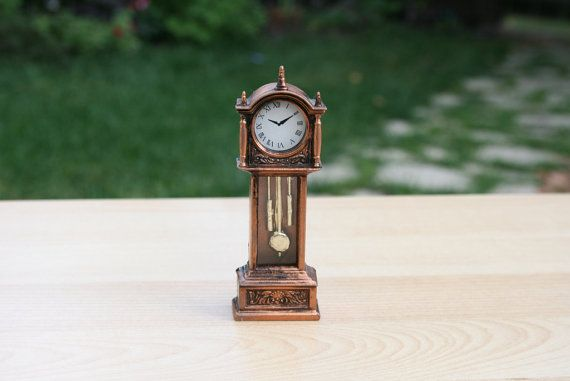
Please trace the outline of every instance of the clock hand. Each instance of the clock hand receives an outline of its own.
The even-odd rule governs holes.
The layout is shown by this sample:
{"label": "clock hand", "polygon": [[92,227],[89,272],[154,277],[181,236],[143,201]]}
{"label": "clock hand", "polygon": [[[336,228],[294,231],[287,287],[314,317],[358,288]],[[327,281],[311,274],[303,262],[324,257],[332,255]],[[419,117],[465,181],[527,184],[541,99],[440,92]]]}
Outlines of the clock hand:
{"label": "clock hand", "polygon": [[269,121],[279,126],[281,124],[279,122],[269,119],[268,118]]}
{"label": "clock hand", "polygon": [[292,115],[285,119],[279,122],[278,125],[279,126],[285,123],[296,114],[292,114]]}

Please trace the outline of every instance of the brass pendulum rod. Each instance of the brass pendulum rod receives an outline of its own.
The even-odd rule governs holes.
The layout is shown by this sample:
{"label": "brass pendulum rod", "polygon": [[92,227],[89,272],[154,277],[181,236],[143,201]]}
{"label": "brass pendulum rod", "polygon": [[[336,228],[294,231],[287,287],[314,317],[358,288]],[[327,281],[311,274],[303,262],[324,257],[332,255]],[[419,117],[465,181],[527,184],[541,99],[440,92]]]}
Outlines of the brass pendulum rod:
{"label": "brass pendulum rod", "polygon": [[281,177],[277,176],[279,177],[276,177],[276,201],[275,216],[276,228],[278,232],[281,232],[282,224],[282,209],[281,188]]}
{"label": "brass pendulum rod", "polygon": [[273,213],[274,213],[272,204],[271,195],[271,177],[267,176],[267,193],[268,191],[267,198],[268,198],[267,205],[267,228],[270,232],[274,230],[273,221]]}
{"label": "brass pendulum rod", "polygon": [[[278,233],[282,233],[282,202],[281,181],[281,177],[277,176],[276,179],[276,206],[275,211],[276,225],[276,229]],[[281,251],[278,251],[278,256],[281,257],[282,253]]]}
{"label": "brass pendulum rod", "polygon": [[282,229],[283,215],[283,203],[282,196],[281,177],[276,175],[275,188],[275,193],[276,201],[275,199],[274,226],[275,230],[270,237],[269,242],[269,246],[277,252],[278,257],[281,257],[284,252],[289,249],[291,243],[289,237],[284,233]]}
{"label": "brass pendulum rod", "polygon": [[287,177],[288,192],[287,199],[287,225],[290,226],[292,225],[292,202],[291,183],[292,181],[291,177]]}

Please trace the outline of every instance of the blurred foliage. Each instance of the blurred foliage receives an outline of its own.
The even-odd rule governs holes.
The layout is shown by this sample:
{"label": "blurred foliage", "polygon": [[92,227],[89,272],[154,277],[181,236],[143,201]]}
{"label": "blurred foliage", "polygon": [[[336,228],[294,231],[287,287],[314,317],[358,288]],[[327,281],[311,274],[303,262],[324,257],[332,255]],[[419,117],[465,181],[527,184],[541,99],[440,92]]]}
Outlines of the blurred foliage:
{"label": "blurred foliage", "polygon": [[161,34],[171,36],[175,39],[205,44],[221,38],[241,38],[254,36],[265,23],[264,9],[256,0],[219,0],[215,1],[203,0],[194,0],[189,2],[174,0],[155,1],[141,16],[138,21],[142,31],[151,32],[149,36],[153,37],[152,33]]}
{"label": "blurred foliage", "polygon": [[127,51],[136,49],[139,43],[131,24],[131,13],[126,10],[115,15],[110,24],[87,18],[78,17],[68,13],[63,13],[53,16],[43,14],[35,16],[31,26],[37,31],[42,41],[69,53],[87,54],[113,50]]}
{"label": "blurred foliage", "polygon": [[[512,13],[521,14],[546,16],[552,18],[568,18],[570,14],[570,0],[488,0],[468,1],[446,0],[296,0],[282,0],[276,3],[280,5],[284,1],[308,10],[309,16],[307,23],[309,28],[317,30],[358,28],[388,19],[401,21],[410,24],[450,29],[471,29],[489,31],[497,30],[505,16]],[[272,3],[276,0],[266,0],[266,3]]]}
{"label": "blurred foliage", "polygon": [[266,19],[264,9],[256,0],[221,0],[213,2],[206,0],[194,0],[189,2],[172,0],[154,1],[151,6],[149,0],[134,0],[127,2],[119,0],[59,1],[17,0],[1,0],[0,5],[0,53],[22,53],[33,56],[44,55],[54,56],[64,54],[88,54],[109,51],[129,51],[138,48],[141,39],[146,40],[170,39],[201,44],[207,44],[219,39],[236,39],[252,37],[265,25]]}
{"label": "blurred foliage", "polygon": [[32,56],[48,56],[52,57],[64,54],[90,54],[108,51],[130,51],[138,48],[139,42],[133,27],[131,10],[125,9],[118,12],[108,22],[92,18],[76,16],[66,9],[56,12],[41,12],[34,8],[26,9],[24,2],[20,0],[3,0],[0,10],[0,52],[22,54]]}
{"label": "blurred foliage", "polygon": [[[495,30],[508,11],[523,9],[530,0],[459,2],[452,0],[210,0],[178,1],[173,0],[0,0],[0,52],[22,53],[36,55],[90,54],[108,51],[129,51],[138,48],[140,41],[160,42],[170,40],[209,46],[219,40],[240,41],[253,39],[263,30],[274,35],[283,35],[291,31],[304,32],[341,32],[361,30],[395,20],[413,24],[458,29],[466,27]],[[546,0],[550,4],[557,4],[558,8],[565,8],[555,0]]]}
{"label": "blurred foliage", "polygon": [[316,7],[309,7],[309,17],[307,21],[307,26],[309,30],[326,30],[353,29],[361,27],[364,25],[374,25],[387,19],[391,19],[401,14],[405,7],[405,0],[372,0],[350,1],[342,1],[337,0],[326,2]]}
{"label": "blurred foliage", "polygon": [[22,1],[20,0],[2,0],[0,3],[0,16],[11,16],[18,13],[22,7]]}

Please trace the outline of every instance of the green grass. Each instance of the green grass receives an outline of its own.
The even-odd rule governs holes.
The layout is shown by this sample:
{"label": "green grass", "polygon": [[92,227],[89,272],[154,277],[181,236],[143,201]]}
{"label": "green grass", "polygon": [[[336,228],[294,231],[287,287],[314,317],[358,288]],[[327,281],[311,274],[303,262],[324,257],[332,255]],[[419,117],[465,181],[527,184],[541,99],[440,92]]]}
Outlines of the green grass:
{"label": "green grass", "polygon": [[564,19],[558,20],[550,18],[543,18],[520,15],[510,15],[504,22],[504,30],[513,33],[520,33],[551,38],[570,39],[570,24]]}
{"label": "green grass", "polygon": [[[409,118],[414,108],[425,103],[432,94],[453,87],[460,79],[486,72],[501,60],[506,49],[504,43],[478,39],[468,36],[386,26],[380,29],[349,35],[301,35],[282,38],[262,38],[245,46],[216,46],[208,49],[189,46],[148,46],[134,55],[85,57],[58,62],[35,62],[22,58],[0,57],[0,199],[133,197],[230,196],[247,194],[248,177],[234,167],[238,143],[238,117],[234,110],[235,99],[245,89],[249,93],[262,84],[275,81],[277,65],[286,64],[287,80],[312,94],[319,89],[329,109],[323,120],[323,155],[325,163],[339,155],[345,144],[382,139],[381,122],[389,118]],[[253,64],[250,59],[252,52],[262,52],[265,58],[263,64]],[[350,81],[351,73],[359,73],[363,79],[358,84]]]}

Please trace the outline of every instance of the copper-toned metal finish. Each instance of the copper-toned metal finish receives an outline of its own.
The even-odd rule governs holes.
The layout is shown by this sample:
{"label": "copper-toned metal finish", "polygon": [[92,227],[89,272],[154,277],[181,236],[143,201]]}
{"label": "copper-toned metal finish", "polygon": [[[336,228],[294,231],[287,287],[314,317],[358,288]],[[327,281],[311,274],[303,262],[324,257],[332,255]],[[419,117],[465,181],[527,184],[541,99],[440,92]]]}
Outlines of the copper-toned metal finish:
{"label": "copper-toned metal finish", "polygon": [[321,167],[321,142],[322,136],[321,127],[321,115],[316,115],[314,130],[313,145],[313,159],[315,167]]}
{"label": "copper-toned metal finish", "polygon": [[[305,264],[306,207],[307,203],[307,175],[321,169],[321,115],[327,110],[318,91],[315,99],[309,98],[304,91],[285,81],[285,70],[281,65],[277,82],[267,84],[257,89],[247,99],[245,92],[236,101],[236,109],[240,114],[240,155],[237,168],[250,173],[250,213],[249,258],[247,264],[237,269],[238,295],[232,302],[235,320],[318,320],[320,316],[317,303],[317,281],[315,269]],[[264,103],[277,98],[293,102],[298,105],[304,114],[306,126],[304,138],[293,150],[281,152],[269,151],[258,142],[253,131],[255,118]],[[279,231],[290,240],[290,244],[280,246],[276,240],[271,248],[270,239]],[[277,211],[277,203],[273,207],[273,201],[281,203]],[[282,193],[288,195],[285,200]],[[288,210],[283,213],[284,206]]]}
{"label": "copper-toned metal finish", "polygon": [[245,116],[241,116],[240,119],[240,135],[239,156],[240,154],[239,161],[239,166],[241,167],[245,167],[246,165],[246,159],[247,139],[248,141],[247,134],[247,124]]}
{"label": "copper-toned metal finish", "polygon": [[285,79],[285,71],[284,66],[280,66],[278,72],[278,81],[276,87],[277,90],[283,90],[287,89],[287,85]]}
{"label": "copper-toned metal finish", "polygon": [[249,254],[248,263],[251,268],[255,269],[257,262],[257,244],[258,222],[257,214],[259,205],[258,204],[259,195],[258,192],[258,176],[250,176],[250,194],[249,198],[250,210],[250,218],[249,241]]}
{"label": "copper-toned metal finish", "polygon": [[234,320],[259,320],[263,321],[278,320],[320,320],[320,315],[317,302],[317,279],[315,269],[306,265],[306,271],[298,272],[288,266],[281,266],[267,267],[254,272],[246,265],[236,269],[238,284],[238,296],[232,302]]}
{"label": "copper-toned metal finish", "polygon": [[238,165],[238,169],[249,172],[259,176],[276,175],[278,174],[284,176],[298,176],[302,174],[306,174],[315,172],[321,169],[318,167],[305,168],[303,167],[279,167],[275,168],[261,167],[239,167]]}
{"label": "copper-toned metal finish", "polygon": [[298,188],[297,207],[297,267],[300,269],[306,269],[305,254],[305,247],[306,225],[306,216],[307,194],[307,176],[303,175],[298,177],[299,184]]}
{"label": "copper-toned metal finish", "polygon": [[278,89],[276,81],[262,86],[254,91],[250,96],[246,105],[242,104],[241,98],[237,99],[235,107],[240,114],[250,115],[257,111],[261,101],[262,101],[273,95],[280,95],[278,96],[288,95],[296,100],[303,105],[310,115],[318,114],[322,114],[326,112],[326,106],[322,101],[320,106],[315,106],[315,100],[308,97],[308,95],[302,90],[296,86],[289,83],[287,84],[286,89]]}

